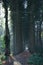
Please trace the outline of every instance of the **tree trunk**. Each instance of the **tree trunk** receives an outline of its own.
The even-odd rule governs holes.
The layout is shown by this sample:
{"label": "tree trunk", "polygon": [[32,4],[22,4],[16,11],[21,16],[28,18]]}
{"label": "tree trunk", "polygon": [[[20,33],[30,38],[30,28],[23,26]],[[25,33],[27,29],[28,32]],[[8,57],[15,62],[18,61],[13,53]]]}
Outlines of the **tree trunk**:
{"label": "tree trunk", "polygon": [[[12,22],[13,26],[12,24],[13,32],[13,55],[15,55],[23,51],[23,47],[22,40],[22,35],[21,31],[22,33],[21,28],[21,24],[20,15],[20,11],[18,7],[18,0],[14,2],[16,4],[13,5],[12,3],[11,12],[12,12],[11,15]],[[13,8],[14,6],[15,10]],[[13,2],[13,1],[12,0],[12,2]]]}
{"label": "tree trunk", "polygon": [[7,58],[10,54],[10,35],[8,25],[8,8],[6,3],[5,6],[5,52],[6,60]]}

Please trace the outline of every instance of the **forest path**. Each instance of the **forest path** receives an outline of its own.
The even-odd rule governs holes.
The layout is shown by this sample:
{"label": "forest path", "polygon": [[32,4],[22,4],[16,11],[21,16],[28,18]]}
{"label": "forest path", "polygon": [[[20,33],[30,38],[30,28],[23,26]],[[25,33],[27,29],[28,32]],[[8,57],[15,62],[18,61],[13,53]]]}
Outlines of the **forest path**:
{"label": "forest path", "polygon": [[2,65],[28,65],[27,62],[28,59],[31,54],[30,55],[29,51],[25,51],[23,52],[18,55],[17,54],[14,58],[13,56],[9,58],[9,62],[7,62],[4,64]]}

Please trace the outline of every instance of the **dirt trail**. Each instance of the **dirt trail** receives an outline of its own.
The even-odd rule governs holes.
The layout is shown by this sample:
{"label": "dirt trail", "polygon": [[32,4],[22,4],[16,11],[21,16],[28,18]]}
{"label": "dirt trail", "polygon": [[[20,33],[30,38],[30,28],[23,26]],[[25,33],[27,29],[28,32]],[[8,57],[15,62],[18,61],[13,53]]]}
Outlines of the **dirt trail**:
{"label": "dirt trail", "polygon": [[9,58],[9,62],[7,62],[4,64],[2,65],[28,65],[27,62],[28,57],[32,54],[29,53],[29,51],[25,51],[23,52],[18,55],[17,54],[14,58],[13,56]]}

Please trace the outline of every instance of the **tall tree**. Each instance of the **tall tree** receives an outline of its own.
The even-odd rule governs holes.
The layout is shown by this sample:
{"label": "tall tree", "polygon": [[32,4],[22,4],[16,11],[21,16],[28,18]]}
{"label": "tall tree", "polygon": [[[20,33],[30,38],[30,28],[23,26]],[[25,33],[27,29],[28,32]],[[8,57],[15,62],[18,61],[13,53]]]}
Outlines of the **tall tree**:
{"label": "tall tree", "polygon": [[28,3],[28,9],[27,7],[28,15],[28,23],[29,21],[28,27],[29,27],[28,31],[28,35],[29,39],[28,37],[29,43],[28,42],[29,46],[28,47],[31,52],[34,52],[34,44],[35,46],[34,41],[34,7],[35,3],[34,5],[34,0],[29,0]]}
{"label": "tall tree", "polygon": [[12,22],[11,20],[12,24],[13,34],[13,54],[15,54],[15,55],[23,51],[22,40],[21,27],[20,15],[19,6],[18,8],[19,4],[19,0],[14,0],[10,1],[10,6],[11,14],[11,18]]}
{"label": "tall tree", "polygon": [[10,54],[10,35],[8,25],[8,0],[3,0],[3,4],[5,11],[5,52],[6,60]]}

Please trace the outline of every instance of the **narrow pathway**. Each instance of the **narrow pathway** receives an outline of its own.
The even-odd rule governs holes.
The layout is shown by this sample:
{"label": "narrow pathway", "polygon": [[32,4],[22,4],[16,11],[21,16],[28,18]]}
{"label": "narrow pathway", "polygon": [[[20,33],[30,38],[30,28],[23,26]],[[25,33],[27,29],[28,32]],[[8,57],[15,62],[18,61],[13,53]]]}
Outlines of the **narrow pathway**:
{"label": "narrow pathway", "polygon": [[29,51],[24,51],[24,52],[16,56],[16,59],[23,65],[27,65],[27,62],[28,58],[31,54],[30,55]]}
{"label": "narrow pathway", "polygon": [[4,64],[2,65],[28,65],[27,62],[28,58],[31,54],[30,55],[29,51],[25,51],[21,53],[20,54],[15,56],[16,57],[11,57],[9,58],[9,62],[7,62]]}

